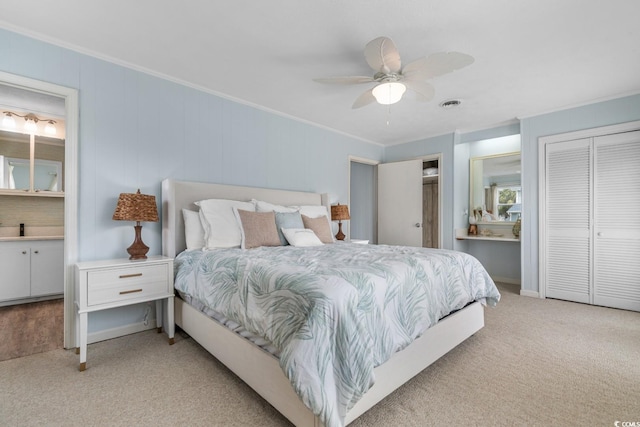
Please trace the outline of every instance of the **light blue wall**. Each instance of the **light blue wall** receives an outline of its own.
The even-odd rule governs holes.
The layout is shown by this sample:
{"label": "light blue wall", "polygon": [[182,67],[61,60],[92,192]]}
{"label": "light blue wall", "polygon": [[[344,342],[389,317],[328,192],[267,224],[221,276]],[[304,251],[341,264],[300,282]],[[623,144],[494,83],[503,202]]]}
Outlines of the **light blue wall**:
{"label": "light blue wall", "polygon": [[[128,257],[125,250],[133,241],[133,225],[114,222],[111,218],[119,193],[140,190],[161,200],[161,181],[167,178],[329,193],[331,202],[348,200],[349,155],[376,160],[382,160],[383,149],[379,146],[237,103],[185,86],[82,54],[0,29],[0,70],[10,73],[78,89],[80,109],[79,132],[79,261]],[[141,306],[134,314],[125,310],[97,313],[90,317],[90,332],[140,320],[145,312]],[[161,223],[143,223],[143,241],[150,247],[149,255],[161,254]]]}
{"label": "light blue wall", "polygon": [[539,286],[539,280],[538,271],[539,267],[538,216],[539,203],[538,196],[538,161],[539,141],[540,137],[640,120],[640,94],[612,100],[534,117],[526,118],[521,121],[523,197],[523,220],[521,233],[523,277],[522,290],[538,292]]}

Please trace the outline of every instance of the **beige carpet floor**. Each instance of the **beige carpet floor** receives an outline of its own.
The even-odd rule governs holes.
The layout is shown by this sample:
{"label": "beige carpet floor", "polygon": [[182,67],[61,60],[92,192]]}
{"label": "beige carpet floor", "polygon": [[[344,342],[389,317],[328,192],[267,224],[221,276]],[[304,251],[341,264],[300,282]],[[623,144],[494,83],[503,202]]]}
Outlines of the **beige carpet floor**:
{"label": "beige carpet floor", "polygon": [[[380,426],[614,426],[615,421],[640,423],[640,313],[559,301],[520,297],[516,287],[499,285],[504,298],[495,309],[486,309],[486,327],[446,355],[351,424],[358,427]],[[288,421],[185,334],[178,334],[175,345],[169,346],[165,335],[148,331],[90,345],[87,372],[78,372],[78,357],[73,350],[56,350],[0,362],[0,426],[288,426]]]}

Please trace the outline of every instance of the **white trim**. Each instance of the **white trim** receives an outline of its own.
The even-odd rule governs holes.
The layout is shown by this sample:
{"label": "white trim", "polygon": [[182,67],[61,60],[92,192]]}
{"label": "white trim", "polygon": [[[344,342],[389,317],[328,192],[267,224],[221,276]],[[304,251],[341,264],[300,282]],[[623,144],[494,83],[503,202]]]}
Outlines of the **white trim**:
{"label": "white trim", "polygon": [[543,298],[538,292],[530,290],[521,289],[520,291],[520,295],[522,296],[538,298]]}
{"label": "white trim", "polygon": [[282,117],[306,124],[367,143],[378,146],[383,147],[386,145],[373,141],[308,120],[285,113],[213,90],[209,88],[144,67],[107,55],[69,43],[63,41],[34,31],[25,30],[25,29],[0,20],[0,27],[4,28],[10,31],[76,52],[133,70],[206,93],[243,105],[247,106]]}
{"label": "white trim", "polygon": [[[540,298],[546,298],[546,239],[547,239],[545,226],[546,220],[546,158],[545,156],[547,144],[582,139],[593,138],[613,134],[635,131],[640,129],[640,120],[618,124],[586,129],[540,137],[538,139],[538,231],[538,271],[539,275],[538,280],[538,293]],[[593,290],[590,288],[590,294],[593,295]],[[593,188],[591,191],[593,195]]]}
{"label": "white trim", "polygon": [[87,334],[87,344],[90,344],[119,337],[157,328],[157,323],[155,318],[153,318],[148,320],[147,324],[141,322],[133,323],[118,327],[98,331]]}
{"label": "white trim", "polygon": [[348,156],[349,162],[354,162],[366,164],[371,165],[377,165],[382,162],[381,161],[368,159],[366,158],[350,155]]}
{"label": "white trim", "polygon": [[640,90],[632,90],[628,91],[603,97],[593,99],[577,103],[568,104],[564,106],[552,109],[540,111],[533,113],[517,116],[517,119],[520,121],[526,119],[559,112],[569,110],[594,104],[623,98],[640,94]]}
{"label": "white trim", "polygon": [[65,98],[66,127],[65,134],[65,167],[64,240],[64,348],[72,348],[75,344],[75,317],[74,294],[74,265],[77,261],[78,245],[78,226],[77,222],[78,208],[78,128],[79,112],[78,93],[77,89],[71,88],[0,71],[0,83],[19,87],[26,90],[38,92]]}

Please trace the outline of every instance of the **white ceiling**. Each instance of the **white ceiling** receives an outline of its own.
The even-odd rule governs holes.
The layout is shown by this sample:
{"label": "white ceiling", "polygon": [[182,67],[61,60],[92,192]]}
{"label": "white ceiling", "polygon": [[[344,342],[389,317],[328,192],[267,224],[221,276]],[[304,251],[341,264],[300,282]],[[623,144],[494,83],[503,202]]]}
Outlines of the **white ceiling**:
{"label": "white ceiling", "polygon": [[[5,28],[197,87],[222,96],[379,144],[389,145],[440,135],[455,131],[465,132],[498,126],[524,117],[640,92],[640,0],[447,0],[349,0],[190,1],[144,0],[66,0],[39,2],[33,8],[23,2],[0,0],[0,26]],[[393,38],[404,63],[441,51],[459,51],[475,57],[473,65],[429,81],[435,86],[435,98],[427,103],[418,102],[409,91],[400,102],[389,107],[375,104],[352,111],[352,102],[372,84],[347,86],[315,83],[312,78],[345,75],[372,75],[363,55],[365,43],[381,35]],[[461,107],[445,110],[437,106],[441,101],[454,98],[463,100]]]}

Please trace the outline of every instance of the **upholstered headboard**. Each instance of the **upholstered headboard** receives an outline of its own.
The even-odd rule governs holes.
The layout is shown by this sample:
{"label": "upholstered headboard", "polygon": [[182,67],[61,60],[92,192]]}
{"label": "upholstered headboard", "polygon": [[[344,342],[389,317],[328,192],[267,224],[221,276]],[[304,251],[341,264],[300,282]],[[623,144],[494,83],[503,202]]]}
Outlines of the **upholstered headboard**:
{"label": "upholstered headboard", "polygon": [[182,209],[197,210],[194,202],[201,200],[214,198],[247,201],[254,199],[261,200],[280,205],[325,205],[330,213],[330,206],[327,194],[272,189],[186,181],[178,181],[171,179],[165,179],[162,183],[162,236],[163,256],[174,257],[186,248],[184,224]]}

